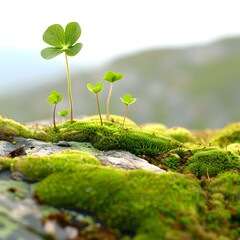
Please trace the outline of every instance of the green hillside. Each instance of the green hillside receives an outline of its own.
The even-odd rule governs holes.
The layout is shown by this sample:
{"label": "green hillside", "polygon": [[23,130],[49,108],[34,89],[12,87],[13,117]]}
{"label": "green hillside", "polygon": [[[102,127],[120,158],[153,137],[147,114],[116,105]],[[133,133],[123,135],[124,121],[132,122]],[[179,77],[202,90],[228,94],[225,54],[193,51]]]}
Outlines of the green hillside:
{"label": "green hillside", "polygon": [[[210,44],[192,47],[161,49],[153,49],[127,55],[121,57],[98,68],[92,69],[84,73],[75,71],[72,75],[75,116],[94,114],[97,112],[94,96],[87,90],[86,85],[89,82],[94,83],[101,80],[105,72],[110,70],[124,73],[125,79],[114,84],[113,94],[111,106],[111,112],[117,114],[123,114],[124,108],[119,98],[126,93],[130,93],[139,99],[130,110],[130,118],[139,124],[147,122],[160,122],[170,127],[176,125],[191,128],[220,128],[231,122],[239,121],[240,117],[239,105],[240,101],[240,95],[238,92],[240,88],[240,38],[235,37],[214,42]],[[47,102],[47,97],[51,90],[55,89],[63,93],[65,97],[65,102],[59,108],[68,107],[66,89],[66,80],[65,76],[60,76],[58,85],[54,82],[42,88],[27,90],[22,93],[13,93],[11,98],[2,96],[0,100],[1,114],[15,119],[19,121],[27,121],[51,117],[51,107]],[[105,103],[109,86],[106,82],[104,91],[99,95],[103,110],[105,113]]]}

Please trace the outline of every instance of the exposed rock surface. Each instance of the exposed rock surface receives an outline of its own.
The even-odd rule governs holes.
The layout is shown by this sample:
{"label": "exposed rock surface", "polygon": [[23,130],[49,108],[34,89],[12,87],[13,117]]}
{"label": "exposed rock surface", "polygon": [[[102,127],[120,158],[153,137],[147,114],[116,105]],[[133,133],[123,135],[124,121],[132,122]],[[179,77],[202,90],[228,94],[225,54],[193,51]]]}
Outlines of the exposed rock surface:
{"label": "exposed rock surface", "polygon": [[126,151],[114,150],[104,152],[96,149],[89,143],[85,142],[81,143],[77,142],[66,142],[62,141],[58,143],[48,143],[32,139],[15,138],[15,144],[5,141],[0,141],[0,156],[6,156],[13,151],[22,147],[24,151],[21,155],[29,154],[30,155],[47,155],[62,151],[68,149],[73,149],[83,151],[97,156],[103,164],[110,165],[120,168],[128,170],[139,169],[143,169],[148,171],[161,172],[166,172],[156,166],[149,163],[145,160],[138,157]]}
{"label": "exposed rock surface", "polygon": [[112,150],[110,151],[105,151],[103,155],[99,154],[97,156],[101,161],[103,163],[108,165],[112,165],[118,168],[120,168],[128,170],[139,169],[143,169],[149,171],[159,172],[160,173],[165,172],[165,170],[163,170],[154,165],[153,165],[149,163],[145,160],[138,157],[128,152],[119,150]]}

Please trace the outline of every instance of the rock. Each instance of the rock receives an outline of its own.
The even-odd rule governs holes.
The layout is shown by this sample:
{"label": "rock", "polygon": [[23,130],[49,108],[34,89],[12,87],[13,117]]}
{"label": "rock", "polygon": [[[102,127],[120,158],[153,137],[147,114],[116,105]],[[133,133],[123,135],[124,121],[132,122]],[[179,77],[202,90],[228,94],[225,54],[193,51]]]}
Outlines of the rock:
{"label": "rock", "polygon": [[107,165],[112,165],[118,168],[120,168],[128,170],[139,169],[143,169],[149,171],[157,172],[162,173],[166,171],[164,170],[163,170],[156,166],[149,163],[145,160],[138,157],[128,152],[119,150],[109,150],[111,151],[107,151],[102,154],[99,154],[95,156],[100,159],[102,163],[106,164]]}

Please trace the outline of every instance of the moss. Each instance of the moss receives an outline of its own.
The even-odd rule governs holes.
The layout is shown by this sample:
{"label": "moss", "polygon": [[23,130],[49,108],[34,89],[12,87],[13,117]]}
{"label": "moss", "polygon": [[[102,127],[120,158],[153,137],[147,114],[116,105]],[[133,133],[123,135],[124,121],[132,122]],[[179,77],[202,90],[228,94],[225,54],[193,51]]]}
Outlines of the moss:
{"label": "moss", "polygon": [[18,171],[25,175],[25,179],[33,181],[38,181],[44,178],[50,174],[56,172],[68,172],[77,171],[78,167],[83,164],[87,164],[100,165],[99,160],[94,156],[84,152],[69,150],[67,150],[62,152],[46,156],[26,156],[19,158],[15,158],[11,165],[11,171]]}
{"label": "moss", "polygon": [[227,173],[220,174],[217,178],[212,180],[208,186],[208,190],[210,194],[209,202],[210,210],[207,216],[207,225],[209,230],[215,229],[223,234],[223,235],[228,236],[232,239],[237,239],[240,235],[240,175],[237,173],[225,172]]}
{"label": "moss", "polygon": [[236,122],[228,125],[224,128],[217,131],[212,137],[209,141],[213,144],[217,145],[221,147],[225,147],[229,144],[234,143],[240,143],[240,122]]}
{"label": "moss", "polygon": [[181,165],[181,160],[180,156],[176,154],[171,153],[169,154],[165,157],[161,159],[161,164],[163,164],[169,168],[171,170],[177,170]]}
{"label": "moss", "polygon": [[57,125],[57,132],[52,128],[47,128],[46,131],[48,134],[48,141],[57,141],[61,140],[83,142],[90,142],[96,148],[100,150],[108,150],[119,149],[129,151],[134,154],[139,155],[154,156],[161,153],[164,153],[177,146],[177,142],[173,139],[162,136],[158,136],[135,129],[123,130],[122,132],[120,126],[115,124],[107,125],[99,126],[101,125],[91,122],[80,121],[76,121],[73,123],[68,122],[62,125]]}
{"label": "moss", "polygon": [[[37,195],[43,202],[57,206],[74,206],[84,210],[94,212],[98,219],[110,226],[125,231],[131,231],[143,234],[152,231],[159,235],[163,234],[177,225],[184,230],[197,223],[197,214],[204,196],[197,182],[182,175],[176,174],[161,174],[151,173],[140,170],[127,171],[108,169],[103,167],[83,166],[80,171],[76,173],[52,174],[37,185]],[[161,225],[160,229],[157,228]]]}
{"label": "moss", "polygon": [[165,125],[158,123],[145,123],[147,124],[140,125],[139,128],[147,132],[153,133],[157,134],[162,133],[167,130],[167,127]]}
{"label": "moss", "polygon": [[[109,116],[109,120],[106,120],[106,114],[102,114],[102,118],[105,125],[114,124],[121,126],[123,126],[122,125],[124,118],[123,116],[115,115],[111,115]],[[81,120],[85,121],[88,121],[96,123],[100,123],[99,115],[94,115],[92,116],[86,117]],[[126,118],[124,126],[126,128],[133,128],[137,127],[137,124],[128,118]]]}
{"label": "moss", "polygon": [[218,175],[220,173],[227,171],[233,170],[240,171],[240,159],[239,155],[229,151],[227,151],[220,149],[213,149],[215,148],[208,150],[204,150],[196,152],[196,153],[188,158],[187,163],[185,170],[189,170],[193,173],[199,178],[203,176],[209,177],[213,177]]}
{"label": "moss", "polygon": [[20,137],[31,138],[32,136],[32,132],[25,126],[13,120],[6,118],[5,118],[2,116],[0,116],[0,134],[3,135]]}
{"label": "moss", "polygon": [[168,129],[165,133],[165,135],[169,136],[182,143],[186,143],[188,142],[192,143],[196,143],[196,140],[197,141],[195,136],[188,130],[184,128],[180,127],[173,127],[175,128]]}

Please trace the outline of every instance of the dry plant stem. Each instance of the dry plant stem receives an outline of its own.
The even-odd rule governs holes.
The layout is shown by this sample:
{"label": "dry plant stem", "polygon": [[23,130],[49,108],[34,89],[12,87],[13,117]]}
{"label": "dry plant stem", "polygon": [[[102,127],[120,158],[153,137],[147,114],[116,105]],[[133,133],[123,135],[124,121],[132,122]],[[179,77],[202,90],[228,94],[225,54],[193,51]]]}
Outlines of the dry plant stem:
{"label": "dry plant stem", "polygon": [[53,123],[55,130],[56,128],[56,117],[55,119],[56,113],[56,108],[57,104],[54,105],[53,116]]}
{"label": "dry plant stem", "polygon": [[96,94],[96,98],[98,110],[99,115],[101,124],[101,127],[103,125],[102,118],[101,114],[99,101],[98,94]]}
{"label": "dry plant stem", "polygon": [[69,68],[67,54],[65,53],[66,69],[67,73],[68,87],[68,92],[70,107],[70,119],[72,123],[73,121],[73,102],[72,98],[71,85],[71,81]]}
{"label": "dry plant stem", "polygon": [[126,105],[126,111],[123,121],[121,130],[122,132],[125,122],[128,112],[128,105]]}
{"label": "dry plant stem", "polygon": [[110,110],[109,111],[110,105],[110,100],[112,92],[113,84],[112,82],[110,85],[110,87],[109,92],[107,100],[106,110],[107,114],[106,115],[106,119],[109,120]]}

